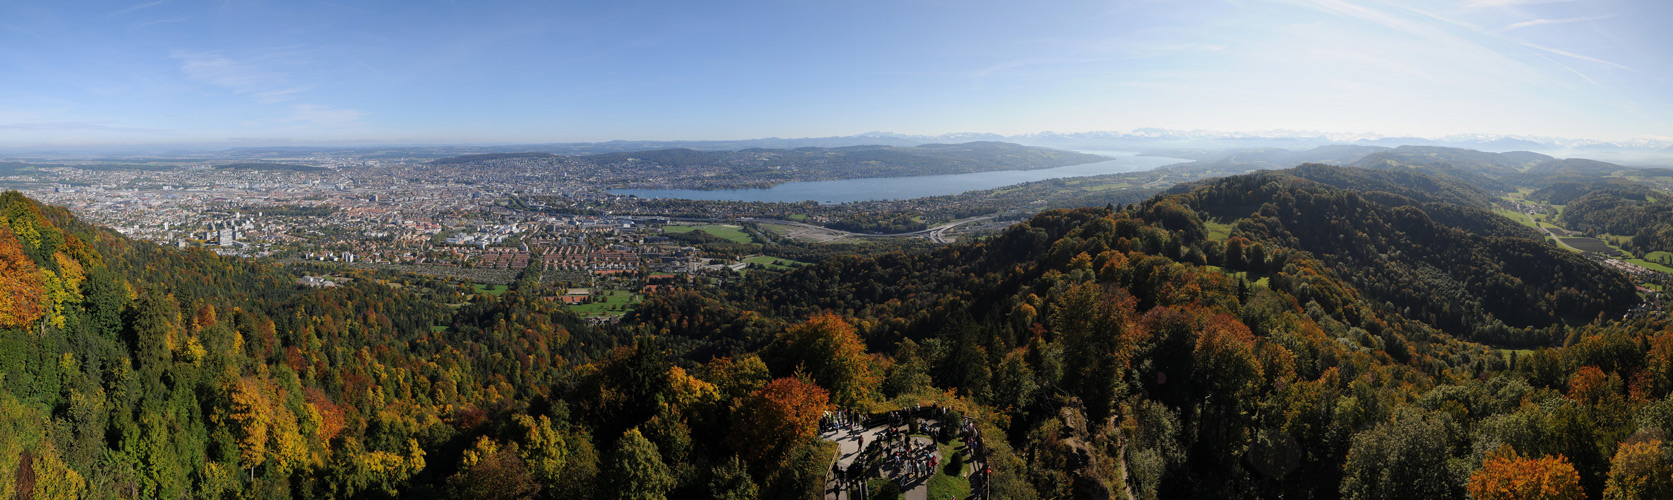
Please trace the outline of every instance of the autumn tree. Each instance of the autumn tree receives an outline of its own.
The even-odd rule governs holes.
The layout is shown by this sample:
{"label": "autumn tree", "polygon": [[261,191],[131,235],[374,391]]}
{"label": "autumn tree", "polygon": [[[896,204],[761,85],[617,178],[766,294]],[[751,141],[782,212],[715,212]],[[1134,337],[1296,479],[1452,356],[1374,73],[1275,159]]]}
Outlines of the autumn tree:
{"label": "autumn tree", "polygon": [[703,372],[704,378],[713,384],[725,401],[744,396],[758,389],[771,380],[770,372],[764,361],[757,355],[750,354],[736,358],[728,357],[715,358],[705,365]]}
{"label": "autumn tree", "polygon": [[1506,445],[1488,455],[1481,469],[1472,474],[1467,488],[1472,499],[1479,500],[1580,500],[1585,498],[1578,473],[1565,457],[1559,455],[1536,458],[1520,456],[1513,448]]}
{"label": "autumn tree", "polygon": [[43,284],[41,275],[36,265],[23,251],[18,239],[9,228],[0,224],[0,328],[16,328],[30,325],[39,320],[45,311],[42,302]]}
{"label": "autumn tree", "polygon": [[448,479],[447,484],[453,498],[473,500],[513,500],[530,498],[541,488],[530,476],[526,463],[520,459],[519,448],[515,442],[502,445],[486,437],[481,437],[474,446],[463,454],[459,471]]}
{"label": "autumn tree", "polygon": [[228,405],[226,418],[231,425],[237,442],[240,461],[253,477],[254,469],[264,463],[268,455],[268,428],[272,421],[271,406],[257,382],[249,378],[240,378],[231,386],[226,388]]}
{"label": "autumn tree", "polygon": [[808,320],[790,328],[775,338],[768,350],[774,363],[774,372],[787,375],[798,370],[807,372],[818,385],[831,389],[833,403],[844,406],[857,406],[870,398],[872,389],[877,385],[877,377],[872,373],[871,360],[854,327],[841,317],[829,312],[815,315]]}
{"label": "autumn tree", "polygon": [[523,444],[521,457],[533,477],[543,485],[556,485],[562,478],[561,471],[565,468],[568,457],[568,447],[565,437],[555,429],[550,418],[544,415],[533,417],[526,415],[517,415],[513,421],[522,429]]}
{"label": "autumn tree", "polygon": [[816,385],[794,378],[779,378],[735,403],[732,441],[749,462],[759,465],[780,457],[790,448],[801,445],[813,439],[817,432],[818,421],[828,404],[827,392]]}
{"label": "autumn tree", "polygon": [[1651,438],[1622,444],[1613,457],[1603,498],[1607,500],[1644,500],[1673,498],[1673,463],[1660,439]]}

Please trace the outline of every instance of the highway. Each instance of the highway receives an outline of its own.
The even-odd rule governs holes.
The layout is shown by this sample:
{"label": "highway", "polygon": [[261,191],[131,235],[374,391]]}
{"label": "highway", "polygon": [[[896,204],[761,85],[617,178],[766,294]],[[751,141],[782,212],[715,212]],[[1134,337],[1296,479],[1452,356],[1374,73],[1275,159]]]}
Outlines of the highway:
{"label": "highway", "polygon": [[950,243],[945,234],[951,229],[969,223],[992,219],[994,215],[985,215],[952,221],[917,231],[901,233],[885,234],[860,233],[838,230],[822,226],[793,221],[773,219],[743,218],[738,220],[800,227],[824,231],[837,234],[843,237],[876,238],[907,237],[923,237],[937,243]]}

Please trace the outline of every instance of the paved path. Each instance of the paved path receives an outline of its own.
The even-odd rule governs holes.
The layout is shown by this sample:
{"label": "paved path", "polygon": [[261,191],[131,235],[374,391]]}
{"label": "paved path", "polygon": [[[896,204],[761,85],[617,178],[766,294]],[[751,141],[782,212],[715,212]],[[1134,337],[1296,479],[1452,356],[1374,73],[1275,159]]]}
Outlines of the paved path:
{"label": "paved path", "polygon": [[[838,443],[839,449],[835,463],[845,468],[857,459],[861,449],[860,437],[864,437],[865,444],[875,442],[887,426],[879,426],[866,429],[858,434],[845,430],[821,432],[820,438]],[[839,484],[834,474],[830,474],[828,467],[825,485],[825,499],[830,500],[846,500],[851,498],[848,490],[839,490]],[[904,500],[927,500],[927,484],[928,476],[907,484],[908,488],[904,492]],[[934,444],[930,439],[914,435],[913,440],[914,447],[928,446]],[[886,477],[892,477],[895,471],[885,465],[883,473]],[[947,458],[941,457],[943,461]]]}

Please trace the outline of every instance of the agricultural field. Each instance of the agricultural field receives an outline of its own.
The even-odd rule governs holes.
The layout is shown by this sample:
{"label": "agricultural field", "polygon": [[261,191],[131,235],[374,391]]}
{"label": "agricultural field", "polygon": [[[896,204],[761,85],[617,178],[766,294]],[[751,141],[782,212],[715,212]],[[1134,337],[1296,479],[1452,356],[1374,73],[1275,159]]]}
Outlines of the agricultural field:
{"label": "agricultural field", "polygon": [[695,231],[702,231],[714,236],[738,243],[750,244],[754,241],[752,237],[742,231],[741,226],[731,225],[719,225],[712,224],[696,226],[676,225],[663,226],[664,233],[680,234]]}
{"label": "agricultural field", "polygon": [[1563,243],[1571,247],[1590,253],[1597,253],[1609,256],[1618,256],[1622,255],[1620,251],[1610,246],[1605,242],[1596,238],[1582,237],[1565,237],[1560,239]]}
{"label": "agricultural field", "polygon": [[473,284],[476,293],[497,296],[501,295],[508,290],[508,286],[501,284],[489,285],[477,284]]}
{"label": "agricultural field", "polygon": [[1537,229],[1540,227],[1533,222],[1524,214],[1515,211],[1502,208],[1495,208],[1494,211],[1500,215],[1522,225]]}
{"label": "agricultural field", "polygon": [[746,257],[743,261],[748,264],[759,265],[766,268],[777,271],[786,270],[801,266],[808,265],[808,263],[794,260],[762,255]]}
{"label": "agricultural field", "polygon": [[612,290],[603,292],[604,301],[592,303],[571,305],[570,310],[583,317],[609,316],[624,314],[632,309],[632,305],[639,303],[642,299],[638,294],[623,290]]}
{"label": "agricultural field", "polygon": [[1223,240],[1228,239],[1233,228],[1232,224],[1227,224],[1211,218],[1203,223],[1207,231],[1208,238],[1212,240]]}

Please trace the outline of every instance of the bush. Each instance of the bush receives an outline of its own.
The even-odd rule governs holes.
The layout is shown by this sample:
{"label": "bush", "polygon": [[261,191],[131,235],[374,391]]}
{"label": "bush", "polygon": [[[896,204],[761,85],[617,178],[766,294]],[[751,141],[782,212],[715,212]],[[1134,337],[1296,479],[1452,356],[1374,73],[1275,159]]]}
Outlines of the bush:
{"label": "bush", "polygon": [[903,493],[898,483],[890,479],[880,487],[875,497],[876,500],[898,500],[903,498]]}
{"label": "bush", "polygon": [[960,452],[954,451],[948,459],[944,468],[944,473],[949,476],[960,477],[964,466],[964,454]]}

